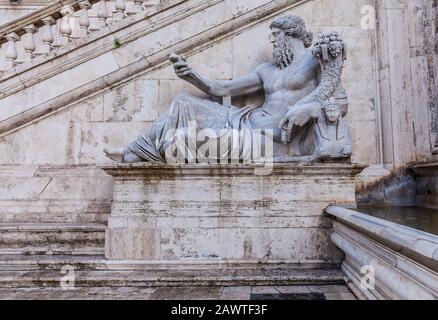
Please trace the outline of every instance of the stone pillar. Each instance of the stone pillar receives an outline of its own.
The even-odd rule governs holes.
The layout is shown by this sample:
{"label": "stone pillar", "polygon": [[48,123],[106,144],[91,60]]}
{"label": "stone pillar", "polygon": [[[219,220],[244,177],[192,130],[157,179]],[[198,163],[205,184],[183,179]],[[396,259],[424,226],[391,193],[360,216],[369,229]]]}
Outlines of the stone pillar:
{"label": "stone pillar", "polygon": [[436,10],[433,6],[431,1],[417,1],[403,0],[399,1],[385,0],[375,2],[377,17],[377,31],[378,71],[380,98],[380,113],[382,124],[383,161],[387,169],[391,170],[401,168],[412,162],[425,162],[438,159],[431,154],[438,151],[435,145],[438,135],[438,125],[437,86],[436,66],[438,62],[433,43],[436,43],[436,35],[434,31],[436,24]]}

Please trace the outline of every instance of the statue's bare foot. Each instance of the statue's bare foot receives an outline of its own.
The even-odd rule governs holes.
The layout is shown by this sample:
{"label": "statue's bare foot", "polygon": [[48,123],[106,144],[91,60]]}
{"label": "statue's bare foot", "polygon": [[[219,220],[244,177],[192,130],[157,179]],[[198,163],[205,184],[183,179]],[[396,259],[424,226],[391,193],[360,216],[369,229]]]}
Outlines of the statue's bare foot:
{"label": "statue's bare foot", "polygon": [[124,162],[125,147],[120,147],[118,148],[105,148],[104,151],[107,157],[117,162],[122,163]]}

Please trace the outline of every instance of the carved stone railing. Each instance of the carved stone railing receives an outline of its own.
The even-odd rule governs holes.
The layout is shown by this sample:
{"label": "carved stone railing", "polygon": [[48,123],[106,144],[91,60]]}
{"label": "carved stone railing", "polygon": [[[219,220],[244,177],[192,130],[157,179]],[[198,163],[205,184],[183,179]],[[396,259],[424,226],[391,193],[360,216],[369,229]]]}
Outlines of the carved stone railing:
{"label": "carved stone railing", "polygon": [[0,27],[0,71],[8,71],[20,64],[32,62],[36,57],[49,54],[77,39],[88,37],[90,33],[95,32],[115,22],[121,21],[127,17],[144,12],[145,14],[152,7],[160,4],[163,0],[116,0],[112,1],[104,0],[56,0],[45,7],[30,14],[10,22]]}
{"label": "carved stone railing", "polygon": [[345,258],[342,264],[342,269],[351,281],[350,286],[356,295],[364,299],[383,300],[438,299],[438,236],[348,209],[335,206],[331,206],[325,209],[326,213],[336,218],[333,224],[333,232],[331,238],[334,244],[344,252]]}

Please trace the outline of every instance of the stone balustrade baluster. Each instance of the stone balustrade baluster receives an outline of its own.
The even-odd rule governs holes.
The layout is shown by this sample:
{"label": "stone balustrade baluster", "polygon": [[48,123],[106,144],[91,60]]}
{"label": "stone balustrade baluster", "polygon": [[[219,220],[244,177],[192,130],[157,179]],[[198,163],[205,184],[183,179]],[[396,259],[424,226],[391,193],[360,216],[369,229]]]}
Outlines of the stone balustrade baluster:
{"label": "stone balustrade baluster", "polygon": [[25,27],[24,28],[24,29],[26,33],[21,37],[21,41],[24,51],[25,51],[24,62],[30,62],[32,61],[34,57],[34,53],[36,49],[36,47],[34,39],[34,34],[37,30],[36,26],[33,24],[31,24]]}
{"label": "stone balustrade baluster", "polygon": [[16,62],[18,55],[16,46],[16,42],[20,39],[18,35],[14,32],[9,34],[5,36],[7,42],[5,50],[5,57],[7,61],[7,68],[10,69],[14,68],[16,66],[17,62]]}
{"label": "stone balustrade baluster", "polygon": [[49,54],[51,52],[53,43],[54,41],[54,36],[52,30],[52,26],[56,23],[55,19],[51,16],[49,16],[44,18],[40,21],[42,21],[44,25],[41,29],[42,30],[41,35],[41,39],[43,42],[43,49],[42,47],[41,53],[45,54]]}
{"label": "stone balustrade baluster", "polygon": [[[161,0],[130,0],[131,2],[127,3],[128,0],[113,0],[110,7],[108,5],[108,0],[83,0],[72,5],[66,5],[56,12],[47,13],[48,15],[38,21],[31,23],[24,27],[20,27],[19,31],[10,33],[4,37],[4,54],[7,69],[12,69],[18,64],[32,61],[37,56],[50,54],[53,51],[68,44],[73,39],[79,37],[84,37],[94,31],[100,30],[108,25],[112,21],[121,21],[127,16],[136,14],[142,12],[160,4]],[[80,31],[76,30],[74,25],[79,25]],[[37,32],[40,25],[42,25],[38,34],[34,34]],[[116,12],[110,12],[111,8]],[[75,9],[80,11],[75,13]],[[89,14],[92,10],[93,14]]]}
{"label": "stone balustrade baluster", "polygon": [[143,7],[144,0],[134,0],[134,9],[136,12],[140,12],[144,10],[144,5]]}
{"label": "stone balustrade baluster", "polygon": [[55,26],[53,32],[54,37],[54,41],[52,44],[52,49],[56,50],[57,49],[62,46],[62,42],[61,31],[60,32],[61,27],[62,19],[59,19],[55,21]]}
{"label": "stone balustrade baluster", "polygon": [[74,11],[73,7],[69,6],[65,6],[60,12],[62,16],[60,28],[60,35],[61,41],[58,46],[62,46],[65,43],[67,43],[71,41],[72,30],[70,21],[71,15]]}
{"label": "stone balustrade baluster", "polygon": [[106,0],[101,0],[99,3],[99,5],[97,11],[97,16],[99,19],[99,28],[102,28],[108,25],[107,18],[108,20],[108,8],[106,2]]}
{"label": "stone balustrade baluster", "polygon": [[79,3],[79,6],[81,10],[80,13],[79,21],[79,25],[81,29],[81,36],[85,36],[89,34],[90,19],[89,20],[88,10],[91,9],[91,3],[87,0],[86,0]]}
{"label": "stone balustrade baluster", "polygon": [[126,12],[126,4],[125,0],[116,0],[115,5],[116,12],[115,15],[114,20],[116,21],[120,21],[124,19],[126,15],[125,10]]}

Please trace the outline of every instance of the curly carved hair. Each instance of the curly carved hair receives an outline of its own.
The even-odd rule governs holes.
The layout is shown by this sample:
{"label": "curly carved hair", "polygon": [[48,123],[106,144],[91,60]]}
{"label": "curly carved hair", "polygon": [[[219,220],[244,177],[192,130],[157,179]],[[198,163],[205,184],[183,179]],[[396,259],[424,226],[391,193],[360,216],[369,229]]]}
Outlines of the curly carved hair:
{"label": "curly carved hair", "polygon": [[276,18],[270,25],[270,28],[277,28],[281,29],[289,36],[299,39],[303,41],[305,47],[307,48],[311,46],[313,41],[313,33],[306,31],[306,25],[303,19],[299,16],[292,14],[287,15]]}

